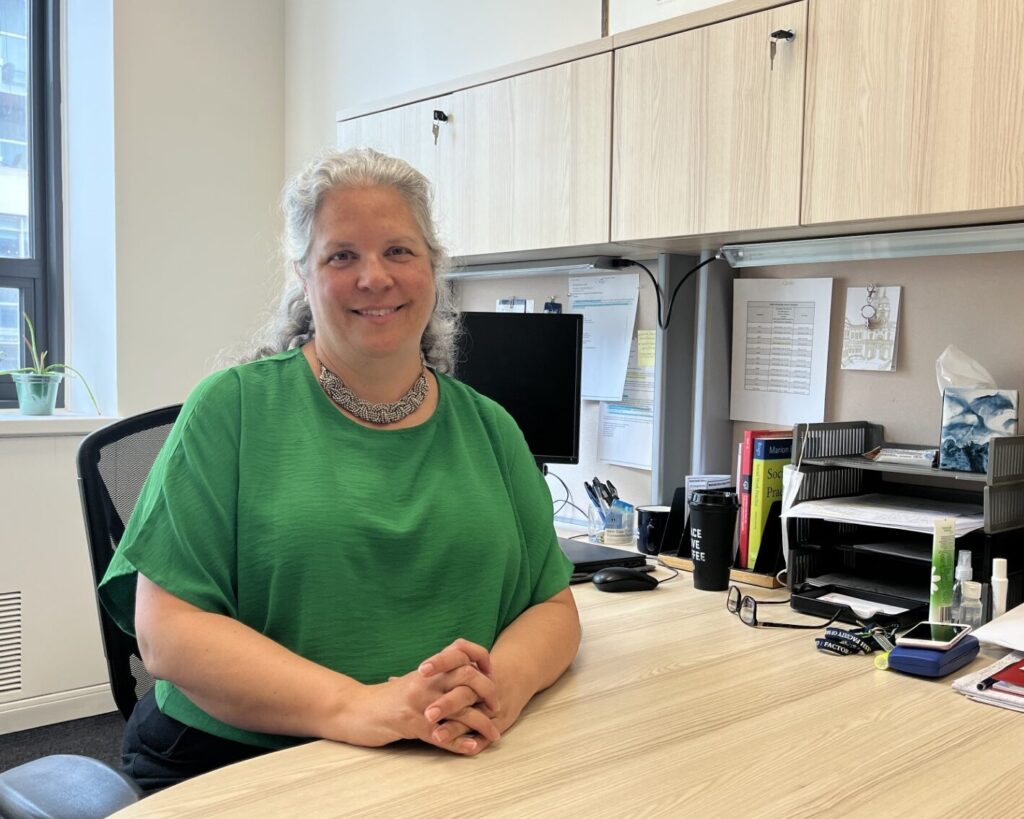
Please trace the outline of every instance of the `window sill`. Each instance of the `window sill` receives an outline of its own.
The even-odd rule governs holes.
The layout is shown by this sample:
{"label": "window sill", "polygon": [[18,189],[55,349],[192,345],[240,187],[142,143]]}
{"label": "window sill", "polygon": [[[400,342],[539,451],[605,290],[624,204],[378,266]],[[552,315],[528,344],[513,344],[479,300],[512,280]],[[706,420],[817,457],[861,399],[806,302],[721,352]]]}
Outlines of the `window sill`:
{"label": "window sill", "polygon": [[77,415],[69,413],[58,412],[51,416],[22,416],[15,410],[0,410],[0,438],[19,437],[44,437],[83,436],[91,433],[119,419],[113,417],[89,415]]}

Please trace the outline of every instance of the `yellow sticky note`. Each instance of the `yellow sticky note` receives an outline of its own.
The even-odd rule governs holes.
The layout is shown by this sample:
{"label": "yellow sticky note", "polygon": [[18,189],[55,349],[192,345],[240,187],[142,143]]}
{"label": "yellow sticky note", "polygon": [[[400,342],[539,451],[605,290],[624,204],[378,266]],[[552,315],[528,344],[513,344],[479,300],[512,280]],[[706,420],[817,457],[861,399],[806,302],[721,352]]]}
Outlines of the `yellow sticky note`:
{"label": "yellow sticky note", "polygon": [[637,335],[637,348],[638,366],[643,367],[653,367],[655,363],[655,332],[652,330],[638,330]]}

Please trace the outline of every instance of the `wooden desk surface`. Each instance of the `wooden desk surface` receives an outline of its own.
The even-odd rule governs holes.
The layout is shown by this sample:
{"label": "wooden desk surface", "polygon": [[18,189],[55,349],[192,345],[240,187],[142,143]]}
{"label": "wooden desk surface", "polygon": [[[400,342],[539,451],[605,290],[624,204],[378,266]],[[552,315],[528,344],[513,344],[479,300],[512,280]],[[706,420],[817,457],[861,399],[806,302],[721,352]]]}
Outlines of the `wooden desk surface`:
{"label": "wooden desk surface", "polygon": [[[583,645],[573,666],[555,686],[538,696],[499,743],[475,758],[458,757],[414,742],[370,750],[320,741],[230,766],[155,795],[122,812],[117,817],[158,817],[511,816],[736,816],[777,817],[862,816],[1020,816],[1024,802],[1021,750],[1024,722],[1022,714],[969,701],[950,690],[951,677],[937,682],[874,669],[871,656],[836,657],[815,651],[813,631],[748,628],[725,609],[725,594],[696,591],[687,572],[650,593],[606,594],[587,584],[574,587],[584,627]],[[812,622],[783,605],[758,612],[765,619]],[[757,599],[783,599],[785,592],[749,588]],[[991,660],[980,656],[970,668],[979,668]]]}

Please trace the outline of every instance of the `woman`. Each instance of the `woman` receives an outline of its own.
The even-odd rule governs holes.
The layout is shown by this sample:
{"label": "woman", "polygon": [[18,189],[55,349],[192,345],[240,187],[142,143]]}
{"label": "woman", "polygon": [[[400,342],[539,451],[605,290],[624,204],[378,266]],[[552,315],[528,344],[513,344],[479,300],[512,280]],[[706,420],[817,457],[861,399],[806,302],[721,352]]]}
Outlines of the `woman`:
{"label": "woman", "polygon": [[313,736],[370,747],[415,738],[458,754],[478,754],[511,726],[532,696],[558,679],[573,659],[579,643],[578,615],[567,584],[572,567],[560,552],[552,526],[550,495],[518,429],[502,408],[449,377],[456,327],[443,278],[445,259],[431,220],[427,180],[404,162],[366,149],[324,155],[301,172],[285,189],[285,250],[291,271],[272,344],[261,346],[254,361],[211,375],[192,393],[156,462],[101,588],[103,602],[125,630],[136,634],[147,670],[158,680],[154,693],[140,701],[125,731],[125,768],[145,789],[157,789],[221,765]]}

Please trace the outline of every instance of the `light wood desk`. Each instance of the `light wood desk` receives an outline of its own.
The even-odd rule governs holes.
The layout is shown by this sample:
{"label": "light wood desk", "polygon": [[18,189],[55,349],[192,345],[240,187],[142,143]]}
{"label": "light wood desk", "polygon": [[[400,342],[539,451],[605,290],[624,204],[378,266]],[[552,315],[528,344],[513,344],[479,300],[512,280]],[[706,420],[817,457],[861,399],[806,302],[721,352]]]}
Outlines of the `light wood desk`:
{"label": "light wood desk", "polygon": [[[537,697],[501,742],[474,758],[465,758],[413,743],[371,750],[320,741],[237,764],[159,793],[118,814],[122,817],[176,817],[491,816],[615,817],[638,816],[818,817],[823,816],[1020,816],[1024,805],[1021,746],[1024,715],[968,701],[950,689],[950,680],[931,681],[874,669],[870,656],[837,657],[815,651],[812,631],[749,628],[725,610],[725,594],[695,591],[686,572],[652,592],[606,594],[588,584],[574,587],[585,631],[580,653],[572,668],[555,686]],[[810,622],[783,605],[759,609],[761,619]],[[743,587],[759,599],[783,599],[785,592]]]}

